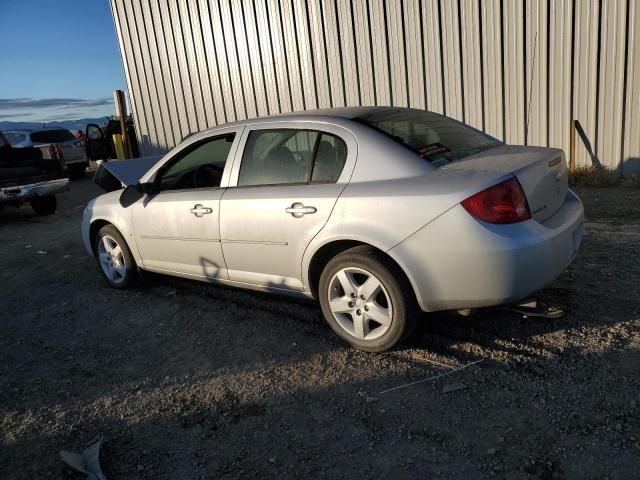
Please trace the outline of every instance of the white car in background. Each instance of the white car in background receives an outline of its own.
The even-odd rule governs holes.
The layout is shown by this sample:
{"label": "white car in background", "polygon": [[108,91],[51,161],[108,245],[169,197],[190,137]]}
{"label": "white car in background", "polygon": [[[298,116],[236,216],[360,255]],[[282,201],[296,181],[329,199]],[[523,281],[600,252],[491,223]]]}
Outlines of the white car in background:
{"label": "white car in background", "polygon": [[68,130],[60,128],[46,128],[37,130],[25,130],[27,129],[5,131],[5,135],[13,148],[33,147],[37,148],[45,145],[56,144],[61,149],[65,163],[68,175],[72,178],[80,178],[84,176],[88,163],[84,144]]}

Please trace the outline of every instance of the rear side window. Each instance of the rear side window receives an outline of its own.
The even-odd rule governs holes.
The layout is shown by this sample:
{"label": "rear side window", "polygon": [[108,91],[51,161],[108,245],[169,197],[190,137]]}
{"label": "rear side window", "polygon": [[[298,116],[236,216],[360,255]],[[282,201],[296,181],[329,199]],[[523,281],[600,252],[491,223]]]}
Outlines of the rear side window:
{"label": "rear side window", "polygon": [[6,133],[5,135],[7,139],[11,145],[15,145],[24,142],[26,139],[26,134],[18,133]]}
{"label": "rear side window", "polygon": [[341,172],[346,158],[346,145],[342,140],[332,135],[310,130],[284,129],[275,129],[271,130],[256,130],[251,132],[247,141],[242,160],[238,183],[239,186],[247,186],[308,183],[313,182],[336,182]]}
{"label": "rear side window", "polygon": [[323,133],[320,137],[316,152],[311,182],[336,182],[340,176],[346,160],[347,149],[344,141],[334,135]]}
{"label": "rear side window", "polygon": [[71,140],[75,140],[75,136],[67,130],[60,129],[58,130],[47,130],[36,132],[31,133],[31,141],[39,143],[55,143],[66,142]]}
{"label": "rear side window", "polygon": [[503,143],[471,127],[439,114],[425,111],[399,108],[378,111],[358,117],[357,121],[383,133],[412,150],[436,167],[442,166],[495,147]]}

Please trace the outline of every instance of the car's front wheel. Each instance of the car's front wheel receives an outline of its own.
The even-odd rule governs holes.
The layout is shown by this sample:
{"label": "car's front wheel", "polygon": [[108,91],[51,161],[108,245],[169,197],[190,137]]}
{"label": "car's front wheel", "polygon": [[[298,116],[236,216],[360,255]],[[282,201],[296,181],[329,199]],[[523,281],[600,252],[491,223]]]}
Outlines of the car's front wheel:
{"label": "car's front wheel", "polygon": [[111,225],[106,225],[101,228],[96,236],[94,247],[98,264],[105,278],[112,287],[119,288],[125,288],[131,285],[137,279],[137,273],[135,261],[124,239],[115,227]]}
{"label": "car's front wheel", "polygon": [[398,268],[374,250],[367,247],[356,247],[340,254],[329,261],[321,275],[318,292],[319,298],[325,319],[336,333],[354,347],[371,352],[381,352],[392,348],[411,332],[414,320],[411,300],[412,296],[401,273]]}

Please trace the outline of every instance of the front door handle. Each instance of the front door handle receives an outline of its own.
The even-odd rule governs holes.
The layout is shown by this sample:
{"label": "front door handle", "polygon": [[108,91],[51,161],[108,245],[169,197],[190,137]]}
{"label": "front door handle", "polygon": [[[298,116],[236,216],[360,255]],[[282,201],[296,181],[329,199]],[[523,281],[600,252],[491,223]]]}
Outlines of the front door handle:
{"label": "front door handle", "polygon": [[306,206],[299,202],[295,202],[289,207],[285,209],[286,213],[291,214],[295,218],[300,218],[307,214],[312,214],[317,212],[316,208],[312,206]]}
{"label": "front door handle", "polygon": [[214,211],[212,209],[208,207],[204,207],[204,206],[200,204],[196,204],[191,210],[190,208],[190,213],[194,214],[197,217],[201,217],[206,214],[210,214]]}

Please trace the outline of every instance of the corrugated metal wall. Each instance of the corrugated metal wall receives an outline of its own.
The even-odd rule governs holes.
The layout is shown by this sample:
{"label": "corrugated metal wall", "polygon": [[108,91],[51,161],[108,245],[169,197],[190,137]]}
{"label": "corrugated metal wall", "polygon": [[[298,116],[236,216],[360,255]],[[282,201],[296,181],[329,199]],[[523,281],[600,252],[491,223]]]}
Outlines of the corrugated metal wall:
{"label": "corrugated metal wall", "polygon": [[568,151],[572,117],[580,121],[585,133],[578,140],[577,159],[579,166],[598,161],[625,174],[640,170],[640,0],[111,0],[131,101],[145,155],[167,150],[189,133],[226,122],[287,111],[349,105],[394,105],[424,108],[454,117],[511,143],[560,147]]}

